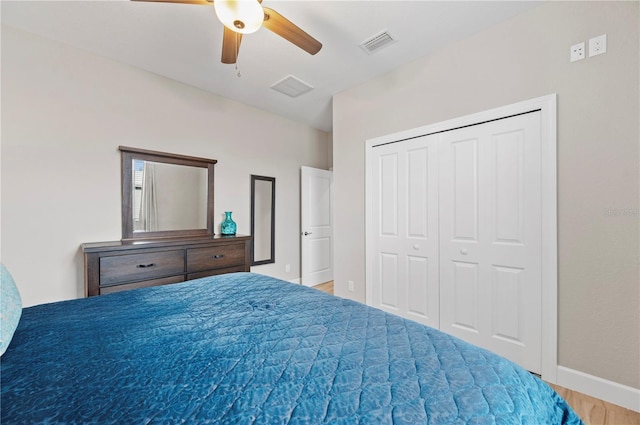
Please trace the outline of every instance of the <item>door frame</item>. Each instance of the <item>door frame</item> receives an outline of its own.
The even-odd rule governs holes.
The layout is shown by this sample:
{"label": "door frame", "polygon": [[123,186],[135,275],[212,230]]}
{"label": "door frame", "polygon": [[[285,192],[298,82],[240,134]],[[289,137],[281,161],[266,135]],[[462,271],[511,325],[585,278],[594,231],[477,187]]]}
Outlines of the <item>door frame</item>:
{"label": "door frame", "polygon": [[541,217],[542,233],[541,237],[542,297],[541,373],[544,380],[556,384],[558,367],[557,338],[558,331],[557,294],[558,287],[557,274],[558,267],[557,251],[557,97],[556,93],[464,116],[367,140],[365,148],[365,301],[370,306],[372,302],[372,293],[368,279],[373,276],[372,263],[369,259],[374,253],[373,245],[372,198],[372,161],[374,157],[372,150],[375,146],[398,142],[435,133],[443,132],[534,111],[540,111],[541,159]]}

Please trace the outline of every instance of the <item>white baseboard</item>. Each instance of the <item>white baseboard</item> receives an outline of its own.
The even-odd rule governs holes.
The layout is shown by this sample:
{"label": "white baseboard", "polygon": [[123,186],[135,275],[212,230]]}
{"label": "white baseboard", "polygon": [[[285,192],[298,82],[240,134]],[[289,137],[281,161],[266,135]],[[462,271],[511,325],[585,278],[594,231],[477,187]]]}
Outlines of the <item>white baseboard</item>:
{"label": "white baseboard", "polygon": [[300,284],[300,278],[296,278],[296,279],[289,280],[289,282],[297,284]]}
{"label": "white baseboard", "polygon": [[562,366],[558,366],[557,371],[557,385],[595,397],[640,413],[640,389],[635,388],[620,384],[575,370]]}

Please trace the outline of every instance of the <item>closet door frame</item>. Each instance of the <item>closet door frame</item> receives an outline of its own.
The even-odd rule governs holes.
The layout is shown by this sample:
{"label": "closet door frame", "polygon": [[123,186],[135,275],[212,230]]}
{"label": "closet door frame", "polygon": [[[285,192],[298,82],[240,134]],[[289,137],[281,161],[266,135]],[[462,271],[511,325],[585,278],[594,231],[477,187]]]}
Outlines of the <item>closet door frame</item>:
{"label": "closet door frame", "polygon": [[548,95],[429,125],[403,131],[367,140],[365,147],[365,250],[366,257],[365,278],[366,304],[371,305],[373,301],[370,281],[373,274],[371,257],[375,255],[372,241],[374,233],[372,193],[373,188],[372,173],[373,148],[380,145],[399,142],[410,139],[504,118],[529,112],[540,111],[541,159],[541,189],[542,259],[542,309],[541,314],[544,319],[542,323],[541,356],[542,360],[541,369],[543,379],[556,384],[558,367],[557,356],[558,335],[557,317],[557,200],[557,119],[556,110],[557,94]]}

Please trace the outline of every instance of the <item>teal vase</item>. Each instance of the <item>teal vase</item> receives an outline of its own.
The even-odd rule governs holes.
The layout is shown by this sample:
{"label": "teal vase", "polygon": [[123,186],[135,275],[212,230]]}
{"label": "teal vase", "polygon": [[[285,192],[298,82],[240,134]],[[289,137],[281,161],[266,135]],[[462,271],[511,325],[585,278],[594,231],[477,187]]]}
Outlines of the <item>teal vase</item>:
{"label": "teal vase", "polygon": [[233,220],[231,216],[233,212],[227,211],[229,212],[225,212],[225,218],[223,222],[221,224],[221,234],[224,235],[235,235],[236,233],[237,226],[235,222]]}

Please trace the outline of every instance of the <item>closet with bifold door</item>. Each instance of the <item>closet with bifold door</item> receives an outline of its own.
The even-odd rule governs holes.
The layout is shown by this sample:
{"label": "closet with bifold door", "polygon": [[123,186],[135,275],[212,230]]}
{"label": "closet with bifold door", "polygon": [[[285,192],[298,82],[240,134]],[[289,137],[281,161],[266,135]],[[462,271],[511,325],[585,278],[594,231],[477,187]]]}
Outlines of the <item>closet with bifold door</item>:
{"label": "closet with bifold door", "polygon": [[391,142],[372,143],[367,153],[367,204],[369,209],[367,231],[367,301],[373,306],[436,328],[509,358],[532,372],[541,373],[542,296],[541,111],[523,113]]}

